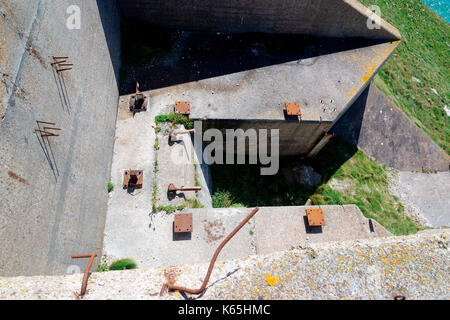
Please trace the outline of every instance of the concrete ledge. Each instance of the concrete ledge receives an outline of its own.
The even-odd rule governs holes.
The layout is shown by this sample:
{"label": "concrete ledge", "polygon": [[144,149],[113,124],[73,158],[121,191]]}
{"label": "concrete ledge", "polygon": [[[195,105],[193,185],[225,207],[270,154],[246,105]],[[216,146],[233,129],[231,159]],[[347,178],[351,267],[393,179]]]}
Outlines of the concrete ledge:
{"label": "concrete ledge", "polygon": [[[200,299],[386,299],[391,300],[394,296],[403,295],[408,299],[450,299],[450,286],[448,244],[449,233],[415,235],[406,237],[394,237],[336,243],[316,244],[278,253],[219,263],[215,266],[208,289]],[[172,268],[94,273],[89,280],[88,291],[85,299],[160,299],[159,292],[168,275],[173,274],[177,284],[192,287],[199,287],[209,265],[204,264]],[[74,292],[79,292],[82,276],[78,274],[69,276],[0,278],[0,299],[75,299]],[[279,279],[274,286],[269,286],[266,281],[267,272]],[[179,293],[165,294],[164,299],[184,299]]]}

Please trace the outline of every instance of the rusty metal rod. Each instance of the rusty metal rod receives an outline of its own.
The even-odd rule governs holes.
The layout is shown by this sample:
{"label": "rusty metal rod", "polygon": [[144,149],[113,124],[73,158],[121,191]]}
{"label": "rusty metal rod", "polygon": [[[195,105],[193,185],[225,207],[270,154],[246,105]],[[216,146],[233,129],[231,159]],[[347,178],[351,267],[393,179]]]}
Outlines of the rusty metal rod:
{"label": "rusty metal rod", "polygon": [[55,60],[64,59],[68,59],[68,57],[67,56],[61,57],[53,56],[54,61]]}
{"label": "rusty metal rod", "polygon": [[90,259],[84,273],[81,290],[80,292],[80,296],[84,296],[86,292],[88,281],[89,276],[89,272],[94,260],[97,255],[96,253],[92,253],[91,255],[74,255],[73,254],[72,259],[86,258],[90,258]]}
{"label": "rusty metal rod", "polygon": [[171,193],[175,193],[177,191],[200,191],[203,189],[200,187],[184,187],[178,188],[173,184],[169,184],[168,188],[168,192]]}
{"label": "rusty metal rod", "polygon": [[61,61],[56,61],[50,64],[53,66],[56,65],[61,64],[67,61],[68,60],[63,60]]}
{"label": "rusty metal rod", "polygon": [[37,121],[37,123],[47,124],[52,125],[56,125],[56,123],[41,121]]}
{"label": "rusty metal rod", "polygon": [[55,130],[59,131],[63,130],[59,128],[48,127],[44,127],[44,130],[50,129],[48,130]]}
{"label": "rusty metal rod", "polygon": [[72,70],[72,68],[68,68],[66,69],[57,70],[55,71],[60,72]]}
{"label": "rusty metal rod", "polygon": [[61,63],[63,64],[59,64],[59,66],[65,66],[63,67],[69,66],[73,66],[73,64],[67,63]]}
{"label": "rusty metal rod", "polygon": [[176,290],[185,292],[191,294],[201,294],[205,290],[208,283],[215,263],[218,256],[223,248],[228,242],[259,210],[259,207],[255,207],[250,213],[223,241],[216,250],[213,256],[209,266],[208,271],[202,285],[199,289],[191,289],[179,286],[176,286],[172,284],[168,283],[164,285],[162,291],[164,291],[165,287],[172,291]]}
{"label": "rusty metal rod", "polygon": [[35,128],[35,132],[37,132],[41,133],[41,135],[42,137],[47,136],[59,136],[59,135],[49,132],[36,129]]}

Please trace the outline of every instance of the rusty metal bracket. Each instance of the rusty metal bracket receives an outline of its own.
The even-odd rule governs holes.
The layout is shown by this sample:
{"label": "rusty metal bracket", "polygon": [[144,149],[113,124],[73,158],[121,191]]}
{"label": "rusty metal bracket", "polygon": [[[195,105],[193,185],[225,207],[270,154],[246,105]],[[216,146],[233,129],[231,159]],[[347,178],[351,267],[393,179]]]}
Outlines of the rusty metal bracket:
{"label": "rusty metal bracket", "polygon": [[174,215],[174,233],[189,233],[193,232],[193,218],[191,213],[186,213],[188,214],[178,214]]}
{"label": "rusty metal bracket", "polygon": [[143,186],[143,177],[144,171],[142,170],[128,170],[124,172],[123,188],[126,189],[141,189]]}
{"label": "rusty metal bracket", "polygon": [[301,116],[302,114],[299,103],[290,103],[286,102],[285,104],[286,114],[289,116]]}
{"label": "rusty metal bracket", "polygon": [[178,188],[173,184],[169,184],[168,189],[168,194],[174,195],[177,191],[200,191],[203,189],[200,187],[184,187]]}
{"label": "rusty metal bracket", "polygon": [[255,207],[250,213],[230,234],[226,237],[216,250],[212,258],[205,278],[202,285],[199,289],[191,289],[179,286],[175,286],[174,284],[170,283],[165,283],[162,288],[160,293],[161,297],[168,288],[171,291],[180,291],[185,292],[191,294],[200,294],[204,292],[208,283],[213,269],[217,258],[223,248],[242,227],[259,211],[259,207]]}
{"label": "rusty metal bracket", "polygon": [[96,253],[93,253],[89,255],[72,255],[72,259],[90,258],[90,259],[84,273],[81,289],[80,294],[81,297],[85,295],[87,287],[90,269],[92,265],[94,260],[97,255]]}
{"label": "rusty metal bracket", "polygon": [[134,113],[142,111],[147,111],[148,105],[148,97],[143,94],[139,91],[139,84],[140,83],[136,82],[136,92],[135,94],[131,96],[129,106],[130,111]]}
{"label": "rusty metal bracket", "polygon": [[319,226],[325,226],[325,222],[324,217],[323,210],[319,208],[315,208],[317,209],[306,209],[307,218],[308,222],[308,225],[312,227]]}
{"label": "rusty metal bracket", "polygon": [[191,106],[190,107],[190,102],[184,101],[177,101],[179,102],[175,102],[175,106],[174,110],[176,114],[180,114],[189,115]]}

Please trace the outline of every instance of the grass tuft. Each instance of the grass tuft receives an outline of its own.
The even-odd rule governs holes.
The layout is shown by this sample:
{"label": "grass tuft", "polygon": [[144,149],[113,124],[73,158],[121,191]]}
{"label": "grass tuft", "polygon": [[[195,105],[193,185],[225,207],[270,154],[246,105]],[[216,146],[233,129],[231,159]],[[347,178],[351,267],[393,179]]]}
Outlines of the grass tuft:
{"label": "grass tuft", "polygon": [[114,262],[109,266],[109,270],[122,270],[135,269],[137,268],[137,264],[134,260],[127,258],[119,260],[118,260]]}

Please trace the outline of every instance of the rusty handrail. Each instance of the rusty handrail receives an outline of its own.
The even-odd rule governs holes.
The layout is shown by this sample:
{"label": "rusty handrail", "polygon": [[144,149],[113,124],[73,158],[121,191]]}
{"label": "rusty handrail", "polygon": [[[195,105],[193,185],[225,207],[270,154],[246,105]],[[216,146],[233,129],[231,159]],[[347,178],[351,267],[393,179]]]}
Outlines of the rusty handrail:
{"label": "rusty handrail", "polygon": [[210,278],[214,265],[219,254],[223,248],[228,242],[259,210],[259,207],[255,207],[245,219],[229,234],[219,246],[216,250],[212,258],[209,266],[208,271],[202,285],[199,289],[191,289],[179,286],[174,285],[169,283],[164,284],[160,294],[160,295],[164,294],[165,288],[167,288],[172,291],[176,291],[174,290],[185,292],[191,294],[201,294],[205,290]]}
{"label": "rusty handrail", "polygon": [[89,272],[94,260],[97,255],[96,253],[93,253],[89,255],[72,255],[72,259],[89,258],[91,258],[90,259],[84,273],[81,289],[80,294],[80,296],[84,296],[86,292],[88,281],[89,276]]}

